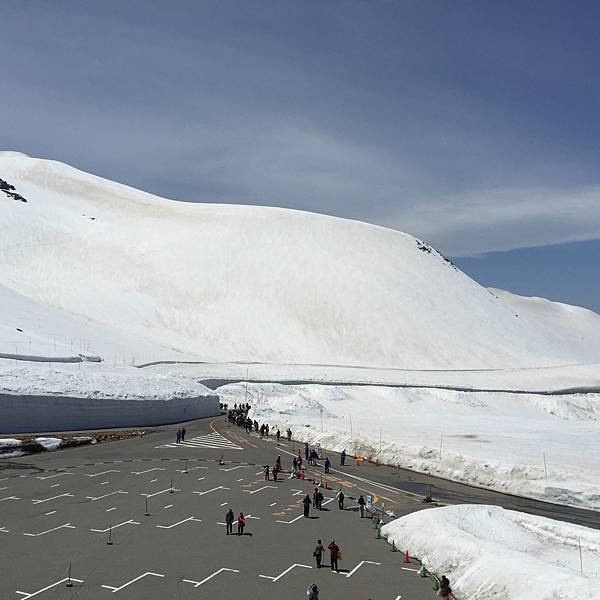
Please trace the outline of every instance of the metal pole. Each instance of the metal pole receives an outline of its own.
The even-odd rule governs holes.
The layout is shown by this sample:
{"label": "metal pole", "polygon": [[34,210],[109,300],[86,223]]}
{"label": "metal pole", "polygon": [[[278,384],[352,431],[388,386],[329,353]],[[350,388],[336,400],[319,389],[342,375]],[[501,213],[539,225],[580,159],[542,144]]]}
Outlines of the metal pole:
{"label": "metal pole", "polygon": [[171,478],[170,489],[169,493],[174,493],[173,487],[173,483]]}
{"label": "metal pole", "polygon": [[545,478],[547,481],[547,466],[545,453],[544,451],[543,456],[544,466]]}
{"label": "metal pole", "polygon": [[353,438],[353,430],[352,421],[352,417],[350,414],[350,425],[351,437],[351,441]]}
{"label": "metal pole", "polygon": [[69,563],[68,576],[66,587],[73,587],[73,584],[71,580],[71,563]]}
{"label": "metal pole", "polygon": [[582,553],[581,543],[581,539],[579,539],[579,548],[580,566],[580,570],[582,574],[583,572]]}
{"label": "metal pole", "polygon": [[379,454],[381,454],[382,446],[382,428],[380,428],[380,432],[379,449]]}
{"label": "metal pole", "polygon": [[186,457],[185,462],[185,469],[184,473],[188,473],[188,460]]}
{"label": "metal pole", "polygon": [[107,545],[111,545],[113,544],[112,539],[112,524],[110,524],[109,527],[109,535],[107,543]]}
{"label": "metal pole", "polygon": [[149,516],[148,505],[148,499],[146,496],[145,503],[145,516]]}
{"label": "metal pole", "polygon": [[440,439],[440,444],[439,455],[440,461],[442,458],[442,446],[444,433],[442,431]]}

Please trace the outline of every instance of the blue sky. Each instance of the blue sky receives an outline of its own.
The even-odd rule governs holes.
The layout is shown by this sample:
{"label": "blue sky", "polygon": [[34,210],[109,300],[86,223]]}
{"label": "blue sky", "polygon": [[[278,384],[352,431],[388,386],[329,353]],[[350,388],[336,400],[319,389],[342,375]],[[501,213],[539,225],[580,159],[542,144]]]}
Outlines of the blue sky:
{"label": "blue sky", "polygon": [[285,206],[360,219],[406,231],[429,241],[482,283],[588,306],[600,312],[598,253],[600,234],[600,76],[600,5],[592,2],[426,2],[420,1],[256,2],[37,0],[3,0],[2,5],[0,125],[0,147],[67,162],[82,169],[168,197],[190,201],[230,202]]}

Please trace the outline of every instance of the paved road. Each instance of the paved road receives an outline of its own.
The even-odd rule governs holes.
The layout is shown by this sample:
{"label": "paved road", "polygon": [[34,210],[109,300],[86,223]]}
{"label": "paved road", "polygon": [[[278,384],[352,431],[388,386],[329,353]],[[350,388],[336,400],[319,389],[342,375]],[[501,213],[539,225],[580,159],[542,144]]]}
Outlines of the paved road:
{"label": "paved road", "polygon": [[[280,453],[288,468],[294,447],[247,436],[221,419],[194,422],[187,425],[186,444],[173,444],[175,428],[165,427],[146,437],[0,461],[0,562],[4,568],[0,584],[0,598],[108,599],[112,597],[150,600],[206,598],[305,598],[308,584],[315,581],[321,589],[321,598],[413,600],[434,597],[430,581],[415,574],[419,563],[403,564],[401,552],[391,552],[385,541],[377,540],[369,519],[360,520],[354,500],[361,493],[368,493],[399,515],[424,507],[418,498],[356,479],[354,473],[332,473],[327,485],[346,490],[348,510],[338,510],[333,490],[325,489],[325,511],[312,511],[309,520],[301,516],[301,498],[314,487],[308,480],[286,479],[277,483],[264,481],[260,466]],[[342,574],[316,568],[311,552],[319,536],[326,545],[334,538],[343,551]],[[246,513],[248,536],[226,536],[223,523],[227,508]],[[66,587],[69,563],[72,570],[73,587]],[[217,462],[222,453],[226,463]],[[351,472],[364,467],[348,467]]]}

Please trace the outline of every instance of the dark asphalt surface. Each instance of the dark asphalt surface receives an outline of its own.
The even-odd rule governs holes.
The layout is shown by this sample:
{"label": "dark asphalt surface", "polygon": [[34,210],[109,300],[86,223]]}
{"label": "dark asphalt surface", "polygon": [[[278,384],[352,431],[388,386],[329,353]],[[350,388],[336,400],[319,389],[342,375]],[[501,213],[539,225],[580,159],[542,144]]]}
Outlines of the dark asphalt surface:
{"label": "dark asphalt surface", "polygon": [[[417,576],[418,563],[403,564],[401,552],[391,552],[384,540],[377,540],[370,519],[359,519],[355,498],[367,493],[398,516],[424,507],[419,498],[387,487],[388,469],[348,466],[347,472],[332,473],[324,490],[327,511],[311,511],[311,519],[302,518],[301,498],[314,487],[308,480],[286,479],[277,483],[264,481],[261,466],[281,453],[284,467],[290,468],[294,444],[277,447],[273,441],[246,435],[220,418],[187,423],[186,445],[173,445],[176,427],[165,427],[145,437],[0,461],[0,598],[106,599],[111,597],[152,600],[205,598],[306,598],[306,586],[315,581],[321,589],[321,598],[363,599],[418,600],[435,597],[430,580]],[[315,567],[312,551],[319,536],[326,545],[334,538],[343,551],[342,574]],[[247,536],[226,536],[223,524],[228,507],[247,516]],[[345,490],[347,510],[339,510],[333,493],[341,487]],[[363,481],[382,474],[381,485]],[[74,587],[66,587],[70,563]],[[218,465],[222,453],[226,464]],[[320,480],[320,470],[313,470]]]}

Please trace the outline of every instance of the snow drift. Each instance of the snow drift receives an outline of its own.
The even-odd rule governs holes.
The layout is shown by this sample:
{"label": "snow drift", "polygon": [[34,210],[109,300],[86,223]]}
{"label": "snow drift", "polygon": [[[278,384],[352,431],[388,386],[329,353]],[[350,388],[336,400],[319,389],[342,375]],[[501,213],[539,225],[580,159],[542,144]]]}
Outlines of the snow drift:
{"label": "snow drift", "polygon": [[1,352],[14,352],[15,344],[44,346],[42,356],[57,345],[78,349],[77,340],[86,339],[90,351],[116,359],[126,345],[129,353],[194,357],[209,362],[243,361],[436,369],[503,368],[597,362],[600,355],[600,316],[583,309],[535,300],[525,302],[484,289],[427,245],[409,235],[360,222],[277,208],[173,202],[97,177],[59,163],[8,152],[0,153],[0,178],[12,188],[0,192],[0,301],[15,295],[62,320],[68,333],[41,331],[34,318],[22,319],[18,306],[0,317],[3,330]]}
{"label": "snow drift", "polygon": [[492,506],[461,505],[419,511],[393,521],[382,528],[382,533],[389,543],[394,542],[400,551],[407,550],[438,576],[444,574],[449,577],[454,592],[461,599],[496,600],[600,600],[597,577],[600,570],[600,532],[592,529]]}

